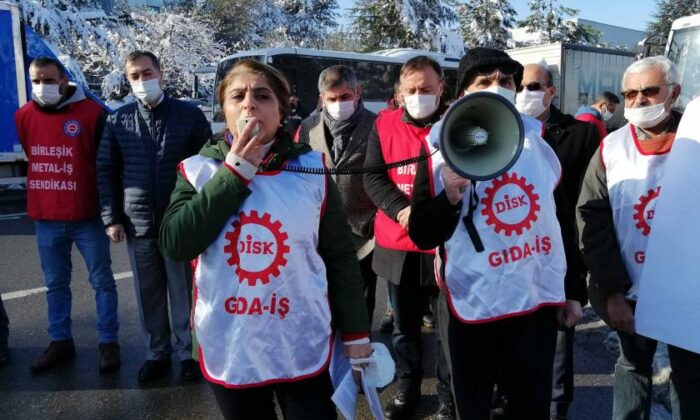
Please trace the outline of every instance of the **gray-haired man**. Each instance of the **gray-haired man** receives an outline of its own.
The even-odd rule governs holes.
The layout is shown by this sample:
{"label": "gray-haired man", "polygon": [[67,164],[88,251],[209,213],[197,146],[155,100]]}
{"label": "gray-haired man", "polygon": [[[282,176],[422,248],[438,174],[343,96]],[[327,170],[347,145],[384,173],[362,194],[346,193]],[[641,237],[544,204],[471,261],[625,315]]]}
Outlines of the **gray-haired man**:
{"label": "gray-haired man", "polygon": [[[362,167],[365,160],[368,137],[377,115],[364,108],[362,101],[362,90],[352,69],[338,64],[323,70],[319,76],[318,87],[323,106],[321,112],[310,116],[302,122],[296,136],[298,142],[310,144],[313,149],[325,153],[326,163],[329,168]],[[371,321],[375,303],[376,275],[372,269],[372,255],[374,247],[373,229],[374,217],[377,210],[365,191],[363,183],[363,175],[359,173],[350,175],[338,175],[334,177],[342,198],[352,231],[365,285],[365,296]]]}
{"label": "gray-haired man", "polygon": [[[598,313],[619,335],[620,354],[615,367],[615,381],[612,419],[617,420],[640,418],[648,419],[651,411],[652,393],[652,364],[657,344],[656,340],[636,334],[634,314],[649,235],[654,230],[653,217],[658,195],[663,193],[664,173],[681,117],[680,113],[671,108],[682,92],[677,66],[665,57],[646,57],[630,65],[624,73],[622,81],[625,116],[629,123],[606,137],[591,160],[587,170],[578,203],[579,228],[583,255],[590,272],[589,293],[591,304]],[[668,352],[671,368],[671,400],[674,419],[700,419],[700,354],[668,344]]]}

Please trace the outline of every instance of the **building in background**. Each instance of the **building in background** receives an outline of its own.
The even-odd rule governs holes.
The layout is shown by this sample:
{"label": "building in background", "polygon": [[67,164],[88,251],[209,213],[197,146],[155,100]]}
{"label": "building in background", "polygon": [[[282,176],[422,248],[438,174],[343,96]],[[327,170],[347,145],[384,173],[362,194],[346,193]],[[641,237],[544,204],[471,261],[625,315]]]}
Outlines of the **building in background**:
{"label": "building in background", "polygon": [[[591,27],[593,29],[600,32],[600,36],[598,46],[614,49],[619,49],[635,52],[638,44],[646,35],[643,31],[611,25],[586,19],[575,18],[570,20],[578,25]],[[514,28],[512,32],[513,39],[518,46],[529,46],[538,44],[540,38],[538,33],[529,32],[526,28]]]}

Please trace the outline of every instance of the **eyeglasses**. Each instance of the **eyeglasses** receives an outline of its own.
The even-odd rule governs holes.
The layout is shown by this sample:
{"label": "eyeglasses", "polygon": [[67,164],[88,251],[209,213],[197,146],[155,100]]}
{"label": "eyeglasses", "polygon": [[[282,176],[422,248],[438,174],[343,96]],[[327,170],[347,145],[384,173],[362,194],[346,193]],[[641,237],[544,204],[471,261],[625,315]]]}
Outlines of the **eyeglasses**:
{"label": "eyeglasses", "polygon": [[486,65],[480,66],[476,68],[476,72],[478,75],[485,76],[490,75],[496,71],[498,71],[506,76],[513,76],[518,70],[516,66],[502,63],[497,65]]}
{"label": "eyeglasses", "polygon": [[[639,93],[648,98],[652,98],[656,96],[660,93],[661,87],[659,86],[650,86],[643,89],[639,90],[632,89],[621,92],[621,94],[626,100],[631,101],[635,100]],[[672,86],[670,85],[664,85],[667,86]]]}
{"label": "eyeglasses", "polygon": [[[517,88],[517,92],[520,92],[526,89],[529,91],[538,91],[542,89],[544,85],[538,82],[533,82],[525,85],[522,85]],[[546,85],[545,88],[547,87]]]}

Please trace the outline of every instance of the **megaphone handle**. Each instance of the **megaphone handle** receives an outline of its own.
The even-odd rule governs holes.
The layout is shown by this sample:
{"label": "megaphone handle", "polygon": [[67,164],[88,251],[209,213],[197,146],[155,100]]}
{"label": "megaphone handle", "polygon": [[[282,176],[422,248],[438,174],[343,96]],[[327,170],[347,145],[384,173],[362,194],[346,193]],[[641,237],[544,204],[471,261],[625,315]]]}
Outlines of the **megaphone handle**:
{"label": "megaphone handle", "polygon": [[473,244],[476,251],[479,252],[483,252],[485,249],[483,243],[477,230],[473,222],[473,215],[474,211],[478,206],[478,197],[475,191],[475,181],[471,181],[471,188],[469,198],[468,212],[462,220]]}

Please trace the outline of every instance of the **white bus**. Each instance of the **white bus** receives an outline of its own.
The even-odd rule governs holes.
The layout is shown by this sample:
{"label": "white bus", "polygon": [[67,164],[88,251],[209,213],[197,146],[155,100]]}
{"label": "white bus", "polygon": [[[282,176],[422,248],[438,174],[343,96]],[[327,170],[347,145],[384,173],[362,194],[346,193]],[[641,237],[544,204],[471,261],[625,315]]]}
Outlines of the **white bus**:
{"label": "white bus", "polygon": [[[401,65],[412,57],[419,55],[427,55],[439,62],[443,68],[446,80],[446,94],[451,98],[455,89],[459,58],[443,54],[407,49],[394,49],[365,54],[301,48],[270,48],[266,49],[243,51],[224,58],[217,65],[214,86],[214,91],[229,69],[240,59],[254,59],[272,65],[283,73],[289,81],[292,93],[300,98],[300,114],[304,117],[311,113],[317,105],[319,94],[317,86],[319,74],[323,69],[335,65],[344,65],[353,68],[362,87],[364,104],[368,109],[377,112],[386,107],[387,99],[393,94],[394,84],[398,79]],[[214,94],[211,118],[213,132],[218,133],[224,130],[224,119],[217,99]]]}
{"label": "white bus", "polygon": [[666,47],[666,56],[677,65],[680,73],[682,89],[681,94],[675,106],[678,110],[683,111],[688,103],[700,94],[700,44],[700,14],[679,18],[673,22]]}

